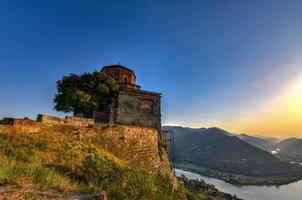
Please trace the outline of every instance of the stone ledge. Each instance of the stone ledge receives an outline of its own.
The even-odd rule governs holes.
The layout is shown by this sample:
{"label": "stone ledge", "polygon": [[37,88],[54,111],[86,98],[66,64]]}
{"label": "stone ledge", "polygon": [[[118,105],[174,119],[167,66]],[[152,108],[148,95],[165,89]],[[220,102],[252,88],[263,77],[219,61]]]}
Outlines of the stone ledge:
{"label": "stone ledge", "polygon": [[67,116],[63,119],[64,118],[60,118],[46,115],[39,114],[37,118],[37,122],[38,122],[55,125],[64,125],[75,126],[86,127],[95,124],[93,119],[76,117]]}
{"label": "stone ledge", "polygon": [[12,118],[2,118],[4,119],[0,120],[0,125],[14,125],[27,126],[31,126],[35,124],[36,122],[33,120],[26,118],[22,119]]}

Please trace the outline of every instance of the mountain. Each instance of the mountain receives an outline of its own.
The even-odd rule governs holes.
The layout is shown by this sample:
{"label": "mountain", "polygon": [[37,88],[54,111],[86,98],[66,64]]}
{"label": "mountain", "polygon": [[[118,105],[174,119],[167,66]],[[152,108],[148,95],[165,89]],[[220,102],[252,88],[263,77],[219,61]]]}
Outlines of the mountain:
{"label": "mountain", "polygon": [[175,144],[177,153],[180,154],[185,151],[185,149],[195,143],[196,141],[200,139],[200,133],[211,132],[211,131],[214,132],[228,136],[231,134],[228,132],[218,128],[212,128],[208,129],[204,128],[196,128],[198,129],[184,127],[178,126],[163,126],[162,130],[170,130],[174,131],[175,137]]}
{"label": "mountain", "polygon": [[278,142],[278,140],[274,138],[267,138],[252,136],[245,134],[240,134],[242,135],[238,135],[237,137],[246,142],[254,146],[263,150],[271,150]]}
{"label": "mountain", "polygon": [[211,169],[229,173],[238,174],[249,176],[261,177],[266,176],[289,176],[302,175],[301,169],[295,169],[298,167],[282,161],[268,152],[258,148],[250,144],[228,132],[218,128],[207,128],[196,129],[168,126],[166,126],[161,129],[166,130],[174,131],[175,135],[175,152],[176,162],[187,163],[197,166],[205,167]]}
{"label": "mountain", "polygon": [[283,140],[277,144],[276,144],[275,148],[277,149],[277,148],[281,150],[285,149],[290,146],[290,145],[296,141],[301,140],[298,138],[293,137],[291,138],[290,138]]}
{"label": "mountain", "polygon": [[302,162],[302,139],[296,138],[289,138],[287,139],[282,141],[276,145],[275,144],[275,148],[276,152],[278,152],[277,156],[283,160],[297,162]]}
{"label": "mountain", "polygon": [[289,145],[288,144],[285,148],[281,149],[281,153],[284,154],[289,155],[293,157],[302,156],[302,140],[300,139],[298,140],[297,140],[293,142]]}

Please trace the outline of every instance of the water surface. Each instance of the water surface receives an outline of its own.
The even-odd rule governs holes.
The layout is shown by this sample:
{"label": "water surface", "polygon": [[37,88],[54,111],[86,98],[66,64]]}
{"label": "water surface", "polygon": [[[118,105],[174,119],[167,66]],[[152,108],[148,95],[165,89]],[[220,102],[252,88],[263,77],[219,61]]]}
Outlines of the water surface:
{"label": "water surface", "polygon": [[203,179],[206,183],[215,185],[216,188],[221,191],[227,193],[234,195],[235,193],[239,197],[248,200],[302,200],[302,180],[290,184],[279,186],[237,186],[218,179],[208,177],[188,171],[181,170],[176,168],[175,172],[177,176],[185,175],[188,179]]}

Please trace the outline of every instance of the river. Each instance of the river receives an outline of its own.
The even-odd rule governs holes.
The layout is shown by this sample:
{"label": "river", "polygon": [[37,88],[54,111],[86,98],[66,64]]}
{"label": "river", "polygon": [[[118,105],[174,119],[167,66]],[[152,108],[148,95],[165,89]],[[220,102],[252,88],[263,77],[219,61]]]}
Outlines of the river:
{"label": "river", "polygon": [[279,186],[237,186],[218,179],[208,177],[191,172],[178,169],[176,169],[175,172],[177,176],[181,176],[181,174],[185,175],[188,179],[203,179],[206,183],[215,185],[217,189],[223,192],[228,193],[234,195],[235,193],[237,197],[242,198],[246,200],[302,200],[302,180],[290,184]]}

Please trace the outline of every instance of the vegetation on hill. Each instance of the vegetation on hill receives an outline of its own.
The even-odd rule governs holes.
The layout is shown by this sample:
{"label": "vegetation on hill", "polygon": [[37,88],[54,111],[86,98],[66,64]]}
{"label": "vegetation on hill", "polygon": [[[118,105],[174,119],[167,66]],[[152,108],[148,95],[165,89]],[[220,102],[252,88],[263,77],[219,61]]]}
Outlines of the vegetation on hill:
{"label": "vegetation on hill", "polygon": [[241,200],[235,195],[232,196],[232,195],[218,191],[215,187],[216,186],[205,183],[203,180],[197,179],[189,179],[182,175],[182,176],[178,178],[188,189],[188,199],[193,200],[197,200],[196,197],[197,196],[204,198],[205,198],[208,200],[214,199],[225,200]]}
{"label": "vegetation on hill", "polygon": [[275,155],[284,161],[293,162],[302,163],[302,139],[296,138],[289,138],[287,139],[282,141],[275,146],[275,150],[279,153]]}
{"label": "vegetation on hill", "polygon": [[237,137],[246,142],[260,149],[265,150],[267,151],[272,149],[278,142],[278,140],[273,138],[265,138],[252,136],[245,134],[240,134],[242,135],[238,135]]}
{"label": "vegetation on hill", "polygon": [[288,138],[281,141],[277,144],[276,144],[275,148],[277,148],[281,150],[286,148],[296,141],[300,140],[299,138],[291,137],[293,138]]}
{"label": "vegetation on hill", "polygon": [[[240,139],[218,128],[200,129],[192,129],[177,127],[164,127],[164,129],[175,130],[175,151],[176,159],[179,164],[188,164],[185,166],[195,166],[192,170],[196,169],[196,167],[206,168],[215,171],[211,174],[208,169],[207,172],[209,174],[213,176],[217,175],[217,171],[231,174],[225,179],[240,184],[282,184],[292,182],[302,178],[302,168],[299,166],[280,161],[278,158],[263,150],[259,149]],[[225,173],[221,176],[215,176],[219,178],[225,177]],[[260,178],[256,182],[256,178]]]}
{"label": "vegetation on hill", "polygon": [[92,73],[86,73],[82,75],[70,74],[69,76],[65,76],[57,82],[57,93],[54,99],[55,106],[55,110],[59,111],[68,112],[72,112],[77,115],[82,115],[85,117],[92,117],[94,111],[108,111],[109,107],[113,101],[112,100],[117,93],[119,88],[118,84],[111,78],[105,74],[100,72],[94,72]]}
{"label": "vegetation on hill", "polygon": [[281,153],[294,157],[302,157],[302,139],[300,139],[292,143],[285,148],[284,147],[281,151]]}
{"label": "vegetation on hill", "polygon": [[[186,191],[182,185],[179,186],[177,191],[173,191],[173,184],[170,176],[154,175],[148,173],[144,171],[129,167],[125,161],[119,159],[107,151],[98,147],[99,146],[89,139],[82,138],[77,130],[70,127],[62,126],[59,131],[52,132],[42,131],[38,133],[14,132],[9,131],[0,132],[0,192],[4,198],[13,199],[63,199],[67,197],[79,197],[88,193],[92,195],[101,192],[105,191],[109,199],[127,199],[131,200],[138,199],[163,199],[186,199]],[[196,199],[203,199],[198,197],[196,195]]]}

